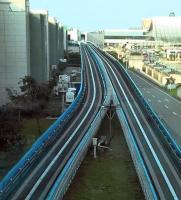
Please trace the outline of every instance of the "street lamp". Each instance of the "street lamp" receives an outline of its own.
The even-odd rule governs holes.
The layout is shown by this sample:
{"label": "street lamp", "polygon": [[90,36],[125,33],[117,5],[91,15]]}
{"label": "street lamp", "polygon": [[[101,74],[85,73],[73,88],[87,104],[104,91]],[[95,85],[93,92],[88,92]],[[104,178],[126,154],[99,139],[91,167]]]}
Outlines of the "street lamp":
{"label": "street lamp", "polygon": [[109,145],[111,141],[112,137],[112,120],[114,117],[116,109],[120,106],[118,105],[114,105],[112,101],[111,101],[109,105],[105,106],[102,106],[107,110],[106,115],[108,117],[109,121],[109,132],[107,134],[106,144]]}

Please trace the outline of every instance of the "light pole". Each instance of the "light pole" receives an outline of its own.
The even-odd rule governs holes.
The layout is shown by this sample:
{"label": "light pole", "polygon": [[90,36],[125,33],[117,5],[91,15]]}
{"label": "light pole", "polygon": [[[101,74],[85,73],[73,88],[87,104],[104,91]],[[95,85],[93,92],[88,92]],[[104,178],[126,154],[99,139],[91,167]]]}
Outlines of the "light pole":
{"label": "light pole", "polygon": [[129,55],[127,51],[125,60],[126,62],[126,70],[128,70],[129,64]]}
{"label": "light pole", "polygon": [[107,110],[106,115],[108,117],[109,121],[109,130],[107,134],[106,145],[109,145],[111,141],[112,137],[112,119],[114,118],[115,112],[118,106],[119,105],[114,105],[112,101],[111,101],[109,105],[103,107]]}

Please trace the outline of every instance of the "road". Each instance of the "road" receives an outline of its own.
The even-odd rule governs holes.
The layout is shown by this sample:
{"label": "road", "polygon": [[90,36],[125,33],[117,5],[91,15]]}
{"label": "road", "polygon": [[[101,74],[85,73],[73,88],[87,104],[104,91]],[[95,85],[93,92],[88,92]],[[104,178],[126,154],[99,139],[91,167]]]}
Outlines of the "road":
{"label": "road", "polygon": [[175,155],[172,150],[170,146],[164,138],[158,126],[154,122],[145,108],[137,95],[134,90],[126,74],[124,69],[116,62],[108,56],[98,49],[91,45],[90,46],[101,58],[105,66],[114,88],[121,106],[124,112],[127,119],[133,135],[138,146],[143,159],[155,189],[160,200],[161,199],[173,199],[178,200],[181,196],[181,168],[180,163]]}
{"label": "road", "polygon": [[83,99],[70,119],[65,124],[62,128],[60,124],[59,135],[54,142],[49,145],[44,152],[40,152],[40,154],[31,164],[28,169],[23,172],[19,178],[19,175],[12,185],[7,188],[0,197],[1,200],[11,199],[15,200],[24,199],[35,199],[33,200],[41,199],[45,199],[47,195],[54,183],[57,177],[70,157],[88,129],[95,117],[102,104],[104,94],[103,91],[103,81],[95,62],[92,58],[84,45],[81,45],[83,66],[84,70],[84,78],[85,94]]}
{"label": "road", "polygon": [[181,146],[181,101],[178,100],[172,97],[160,88],[146,79],[140,75],[131,71],[129,71],[129,73],[131,77],[134,81],[142,93],[146,98],[148,102],[153,108],[165,125],[170,132],[173,136],[178,144]]}

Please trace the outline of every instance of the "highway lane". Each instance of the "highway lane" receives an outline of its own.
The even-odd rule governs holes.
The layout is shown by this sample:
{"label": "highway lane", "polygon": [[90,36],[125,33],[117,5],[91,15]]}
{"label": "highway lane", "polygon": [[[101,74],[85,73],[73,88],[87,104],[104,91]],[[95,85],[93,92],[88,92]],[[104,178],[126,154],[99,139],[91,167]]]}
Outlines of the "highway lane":
{"label": "highway lane", "polygon": [[124,73],[111,59],[106,56],[101,52],[94,48],[98,55],[102,58],[111,80],[119,99],[121,105],[127,117],[130,126],[133,132],[138,145],[139,145],[140,150],[150,174],[154,185],[158,194],[161,199],[178,199],[181,195],[181,183],[180,162],[179,164],[175,161],[175,157],[162,137],[160,131],[149,116],[147,112],[139,102],[139,99],[135,96],[134,92],[129,84],[129,81],[125,78]]}
{"label": "highway lane", "polygon": [[153,108],[165,125],[168,128],[179,145],[181,146],[181,101],[178,100],[172,97],[157,86],[141,76],[136,73],[129,71],[129,73],[132,78],[142,93],[146,98],[148,102]]}
{"label": "highway lane", "polygon": [[95,63],[89,54],[84,45],[81,45],[83,61],[83,65],[85,69],[84,77],[87,85],[85,98],[83,103],[67,124],[61,132],[56,142],[48,149],[46,153],[41,156],[44,157],[39,159],[32,167],[31,172],[22,178],[17,187],[16,186],[7,197],[5,193],[5,196],[1,199],[18,199],[44,199],[56,179],[56,178],[71,155],[89,127],[101,105],[103,98],[103,88],[102,90],[103,83],[100,75],[98,71]]}

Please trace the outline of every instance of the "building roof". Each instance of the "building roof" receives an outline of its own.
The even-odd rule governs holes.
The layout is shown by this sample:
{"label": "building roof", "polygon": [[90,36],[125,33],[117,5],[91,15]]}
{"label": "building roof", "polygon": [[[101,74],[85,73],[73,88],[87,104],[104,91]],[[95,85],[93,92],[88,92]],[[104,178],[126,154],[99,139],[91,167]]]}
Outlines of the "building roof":
{"label": "building roof", "polygon": [[143,30],[144,28],[147,32],[147,35],[149,35],[155,38],[155,40],[160,41],[170,42],[177,43],[181,43],[181,17],[170,16],[168,17],[155,17],[148,19],[144,19],[143,22]]}
{"label": "building roof", "polygon": [[110,30],[105,30],[104,32],[106,37],[107,36],[142,36],[144,35],[144,31],[140,29],[108,29]]}

